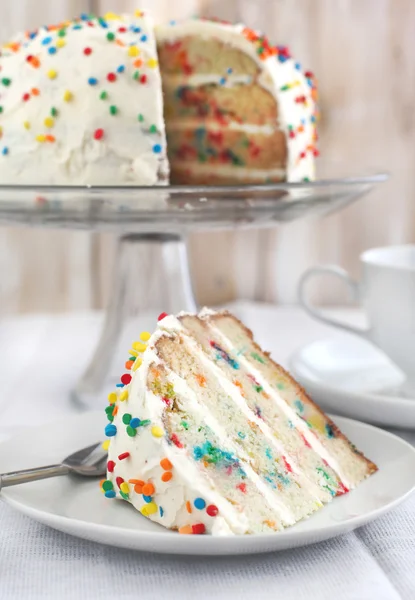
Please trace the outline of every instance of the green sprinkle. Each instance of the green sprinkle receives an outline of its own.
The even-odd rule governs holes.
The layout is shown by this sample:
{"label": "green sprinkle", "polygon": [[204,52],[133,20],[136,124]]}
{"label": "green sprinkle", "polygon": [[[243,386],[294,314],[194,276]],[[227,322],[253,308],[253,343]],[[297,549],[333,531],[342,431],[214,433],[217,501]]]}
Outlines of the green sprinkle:
{"label": "green sprinkle", "polygon": [[51,110],[51,116],[56,117],[58,116],[58,110],[54,107],[52,107]]}
{"label": "green sprinkle", "polygon": [[259,386],[254,386],[257,393],[261,393],[263,391],[263,387],[258,385]]}
{"label": "green sprinkle", "polygon": [[129,424],[132,418],[132,415],[128,413],[125,413],[122,418],[123,423],[127,425]]}
{"label": "green sprinkle", "polygon": [[129,500],[129,498],[128,494],[126,494],[120,490],[119,492],[121,496],[124,500]]}
{"label": "green sprinkle", "polygon": [[131,437],[135,437],[137,433],[137,430],[129,425],[128,425],[126,429],[127,434]]}
{"label": "green sprinkle", "polygon": [[283,390],[285,389],[285,385],[282,383],[277,383],[277,386],[276,386],[279,390]]}
{"label": "green sprinkle", "polygon": [[139,114],[138,117],[138,121],[143,122],[144,120],[144,116],[141,114]]}
{"label": "green sprinkle", "polygon": [[115,38],[115,34],[112,32],[108,32],[106,38],[107,36],[108,41],[113,41]]}
{"label": "green sprinkle", "polygon": [[4,107],[0,106],[0,114],[3,113],[3,108]]}
{"label": "green sprinkle", "polygon": [[115,105],[111,105],[113,106],[110,106],[110,114],[112,115],[116,115],[118,111],[117,107]]}
{"label": "green sprinkle", "polygon": [[266,362],[258,353],[254,352],[252,353],[251,354],[252,358],[253,358],[262,364],[266,364]]}
{"label": "green sprinkle", "polygon": [[111,421],[111,424],[114,420],[114,417],[112,413],[110,415],[108,412],[107,417],[110,423]]}
{"label": "green sprinkle", "polygon": [[133,79],[138,80],[140,76],[140,75],[139,71],[135,71],[133,75]]}
{"label": "green sprinkle", "polygon": [[60,29],[62,30],[59,30],[57,35],[60,37],[65,37],[66,35],[66,30],[64,29]]}
{"label": "green sprinkle", "polygon": [[150,129],[149,130],[150,133],[157,133],[157,129],[156,125],[151,125]]}
{"label": "green sprinkle", "polygon": [[113,489],[113,483],[109,480],[103,481],[102,488],[104,491],[108,491]]}
{"label": "green sprinkle", "polygon": [[140,424],[140,426],[146,426],[150,424],[151,422],[151,420],[147,419],[146,420],[142,420]]}
{"label": "green sprinkle", "polygon": [[1,80],[3,85],[8,86],[11,84],[11,79],[7,78],[4,78]]}
{"label": "green sprinkle", "polygon": [[188,430],[189,428],[189,426],[187,422],[183,421],[181,421],[181,425],[182,425],[184,429]]}
{"label": "green sprinkle", "polygon": [[108,95],[109,94],[105,91],[102,91],[100,95],[100,99],[104,100],[107,99]]}
{"label": "green sprinkle", "polygon": [[112,414],[113,412],[113,405],[112,405],[105,407],[105,412],[108,414]]}
{"label": "green sprinkle", "polygon": [[290,86],[289,85],[285,85],[281,87],[280,90],[281,91],[286,91],[290,89]]}
{"label": "green sprinkle", "polygon": [[316,470],[320,473],[322,474],[325,479],[330,480],[330,476],[328,474],[323,468],[319,467],[317,467]]}

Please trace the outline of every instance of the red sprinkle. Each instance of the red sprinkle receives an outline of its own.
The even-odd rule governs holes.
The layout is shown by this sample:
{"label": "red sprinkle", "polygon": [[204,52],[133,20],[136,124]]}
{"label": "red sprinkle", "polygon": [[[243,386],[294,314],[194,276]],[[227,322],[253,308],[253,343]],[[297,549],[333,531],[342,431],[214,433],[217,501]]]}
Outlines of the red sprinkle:
{"label": "red sprinkle", "polygon": [[314,76],[314,74],[310,71],[306,71],[304,74],[306,78],[313,78]]}
{"label": "red sprinkle", "polygon": [[116,479],[116,482],[118,486],[119,488],[124,481],[124,479],[123,478],[118,476]]}
{"label": "red sprinkle", "polygon": [[209,505],[206,510],[207,514],[212,517],[218,516],[217,515],[219,511],[218,508],[214,505]]}
{"label": "red sprinkle", "polygon": [[160,321],[166,317],[168,316],[168,314],[164,312],[162,313],[158,316],[158,321]]}
{"label": "red sprinkle", "polygon": [[140,83],[145,84],[147,81],[147,75],[143,74],[140,78]]}
{"label": "red sprinkle", "polygon": [[292,472],[292,468],[290,464],[288,462],[285,456],[283,455],[282,457],[286,470],[291,473]]}
{"label": "red sprinkle", "polygon": [[162,401],[168,406],[170,405],[170,399],[166,397],[162,397]]}
{"label": "red sprinkle", "polygon": [[337,491],[336,496],[340,496],[345,494],[349,492],[350,490],[341,482],[340,481],[339,488]]}
{"label": "red sprinkle", "polygon": [[193,534],[204,534],[206,530],[206,528],[204,524],[203,523],[199,523],[199,524],[192,525],[192,530]]}
{"label": "red sprinkle", "polygon": [[246,485],[245,483],[241,483],[236,486],[237,490],[238,489],[244,493],[246,493]]}
{"label": "red sprinkle", "polygon": [[131,374],[123,374],[121,378],[121,382],[126,385],[128,385],[131,381],[132,377]]}
{"label": "red sprinkle", "polygon": [[127,31],[128,30],[124,27],[119,27],[118,31],[121,33],[123,33]]}
{"label": "red sprinkle", "polygon": [[299,156],[301,158],[299,159],[304,159],[306,156],[306,152],[301,152]]}
{"label": "red sprinkle", "polygon": [[170,440],[179,448],[183,448],[183,445],[180,441],[176,434],[172,434]]}
{"label": "red sprinkle", "polygon": [[116,74],[114,73],[109,73],[107,76],[107,80],[110,82],[115,82],[116,80]]}
{"label": "red sprinkle", "polygon": [[121,454],[118,457],[119,460],[123,460],[129,457],[130,455],[130,453],[129,452],[125,452]]}
{"label": "red sprinkle", "polygon": [[115,466],[115,462],[113,461],[108,461],[107,466],[108,471],[112,473],[114,470]]}
{"label": "red sprinkle", "polygon": [[92,51],[92,49],[88,47],[87,46],[84,50],[84,54],[87,56],[91,55]]}
{"label": "red sprinkle", "polygon": [[296,135],[294,131],[292,130],[290,130],[289,133],[289,138],[292,139],[296,137]]}
{"label": "red sprinkle", "polygon": [[97,129],[94,133],[94,138],[97,140],[101,140],[104,136],[104,130],[102,129]]}
{"label": "red sprinkle", "polygon": [[29,100],[30,99],[30,95],[29,93],[25,93],[23,96],[23,101],[25,101],[25,102]]}

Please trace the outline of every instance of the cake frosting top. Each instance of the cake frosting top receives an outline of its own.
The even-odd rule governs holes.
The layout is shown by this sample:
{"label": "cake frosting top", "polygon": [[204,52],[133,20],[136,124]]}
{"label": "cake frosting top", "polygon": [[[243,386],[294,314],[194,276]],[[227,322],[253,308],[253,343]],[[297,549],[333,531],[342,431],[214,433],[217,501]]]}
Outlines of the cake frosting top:
{"label": "cake frosting top", "polygon": [[[256,62],[261,71],[258,81],[277,101],[279,109],[279,126],[286,135],[288,152],[287,173],[287,180],[293,182],[313,179],[315,175],[314,158],[319,155],[316,147],[317,135],[316,131],[317,109],[316,103],[317,95],[316,83],[313,74],[309,71],[303,72],[300,64],[294,60],[286,46],[272,46],[267,37],[243,25],[202,19],[195,19],[182,22],[173,21],[166,25],[156,27],[157,42],[173,42],[179,38],[196,35],[204,38],[217,37],[224,43],[241,50]],[[249,78],[233,73],[224,73],[219,76],[216,72],[210,75],[190,74],[186,79],[186,85],[205,85],[211,83],[231,86],[249,82]]]}
{"label": "cake frosting top", "polygon": [[155,185],[168,178],[168,170],[160,74],[152,19],[139,10],[133,16],[108,14],[103,18],[87,15],[75,20],[21,34],[0,50],[0,183],[44,184],[137,185]]}

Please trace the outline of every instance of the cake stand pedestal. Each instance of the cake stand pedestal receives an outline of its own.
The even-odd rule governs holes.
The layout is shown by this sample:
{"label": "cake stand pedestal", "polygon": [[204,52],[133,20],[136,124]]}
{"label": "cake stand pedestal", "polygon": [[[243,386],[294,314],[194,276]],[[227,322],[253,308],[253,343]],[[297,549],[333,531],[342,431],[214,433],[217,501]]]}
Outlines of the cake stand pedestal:
{"label": "cake stand pedestal", "polygon": [[52,187],[0,186],[0,222],[12,225],[51,227],[117,232],[119,239],[111,296],[102,333],[96,350],[80,381],[74,384],[72,399],[80,406],[89,409],[101,406],[107,393],[113,390],[125,368],[129,348],[143,330],[153,331],[158,314],[197,310],[192,289],[185,242],[187,233],[200,229],[209,230],[242,227],[273,227],[278,224],[309,216],[321,216],[338,210],[366,194],[377,184],[387,180],[387,174],[372,173],[359,176],[339,178],[293,184],[285,183],[256,186],[216,187],[171,186],[167,187]]}

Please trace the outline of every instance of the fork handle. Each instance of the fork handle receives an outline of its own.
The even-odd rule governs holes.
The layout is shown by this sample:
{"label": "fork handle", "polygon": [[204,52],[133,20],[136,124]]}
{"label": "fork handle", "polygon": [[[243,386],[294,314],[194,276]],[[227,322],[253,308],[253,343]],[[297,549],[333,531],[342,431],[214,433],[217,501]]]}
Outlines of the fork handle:
{"label": "fork handle", "polygon": [[2,474],[0,474],[0,492],[3,487],[7,487],[20,484],[44,479],[68,474],[70,470],[67,466],[60,464],[24,470]]}

